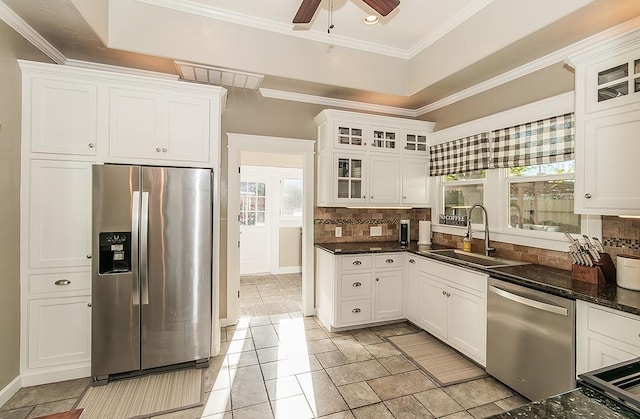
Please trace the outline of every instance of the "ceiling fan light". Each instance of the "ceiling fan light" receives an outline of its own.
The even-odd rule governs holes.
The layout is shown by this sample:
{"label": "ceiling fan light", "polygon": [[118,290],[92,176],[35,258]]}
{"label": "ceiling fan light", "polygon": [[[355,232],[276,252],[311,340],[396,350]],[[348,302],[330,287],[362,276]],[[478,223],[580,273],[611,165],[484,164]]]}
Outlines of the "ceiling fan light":
{"label": "ceiling fan light", "polygon": [[364,23],[368,25],[373,25],[379,22],[379,17],[375,15],[369,15],[364,18]]}

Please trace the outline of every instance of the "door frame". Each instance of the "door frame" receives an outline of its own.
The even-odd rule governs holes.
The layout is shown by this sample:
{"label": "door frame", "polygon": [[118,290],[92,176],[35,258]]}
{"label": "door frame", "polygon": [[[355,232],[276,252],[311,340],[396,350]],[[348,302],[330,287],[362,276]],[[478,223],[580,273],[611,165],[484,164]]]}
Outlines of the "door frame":
{"label": "door frame", "polygon": [[315,314],[314,300],[314,229],[313,221],[314,211],[314,179],[315,175],[314,156],[315,140],[300,139],[231,133],[227,133],[228,141],[228,169],[227,188],[228,193],[227,214],[227,315],[226,322],[229,326],[238,322],[238,295],[240,287],[239,226],[237,219],[239,212],[239,203],[241,151],[247,151],[293,155],[301,155],[303,159],[303,210],[302,233],[302,313],[306,316],[311,316]]}

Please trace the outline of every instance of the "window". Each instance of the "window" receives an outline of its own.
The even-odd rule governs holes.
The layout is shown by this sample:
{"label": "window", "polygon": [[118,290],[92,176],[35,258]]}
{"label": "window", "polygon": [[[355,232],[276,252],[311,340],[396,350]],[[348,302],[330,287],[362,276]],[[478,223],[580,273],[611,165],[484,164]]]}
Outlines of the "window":
{"label": "window", "polygon": [[303,184],[302,179],[284,178],[282,180],[282,194],[281,217],[301,217],[303,213]]}
{"label": "window", "polygon": [[[483,205],[484,191],[484,186],[486,175],[486,170],[478,170],[461,173],[448,175],[443,176],[443,203],[442,214],[449,215],[458,215],[467,216],[469,211],[473,205],[479,204]],[[483,214],[479,211],[473,214],[472,223],[482,223]]]}
{"label": "window", "polygon": [[240,224],[244,226],[265,226],[265,208],[266,184],[259,182],[240,182],[240,196],[241,200],[240,207]]}
{"label": "window", "polygon": [[579,214],[574,214],[574,172],[575,162],[573,160],[563,162],[511,168],[507,170],[507,179],[509,195],[509,227],[525,230],[535,230],[539,231],[580,233],[581,227],[581,219]]}

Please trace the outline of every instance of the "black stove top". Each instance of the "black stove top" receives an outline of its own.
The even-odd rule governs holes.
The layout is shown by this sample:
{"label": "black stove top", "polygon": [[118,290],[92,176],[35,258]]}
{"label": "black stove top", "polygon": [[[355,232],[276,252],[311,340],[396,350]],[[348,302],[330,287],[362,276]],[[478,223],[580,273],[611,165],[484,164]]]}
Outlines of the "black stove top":
{"label": "black stove top", "polygon": [[640,413],[640,358],[635,358],[630,360],[589,372],[578,376],[578,384],[592,389],[608,397],[621,403],[635,411]]}

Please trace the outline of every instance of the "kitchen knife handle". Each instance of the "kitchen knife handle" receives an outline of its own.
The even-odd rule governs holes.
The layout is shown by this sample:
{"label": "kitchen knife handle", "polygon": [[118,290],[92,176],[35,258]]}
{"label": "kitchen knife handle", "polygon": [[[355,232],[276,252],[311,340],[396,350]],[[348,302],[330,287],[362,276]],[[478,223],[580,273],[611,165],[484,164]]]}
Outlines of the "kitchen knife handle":
{"label": "kitchen knife handle", "polygon": [[149,297],[148,258],[148,232],[149,210],[149,192],[142,192],[142,198],[140,216],[140,278],[142,301],[142,305],[146,305],[149,304]]}
{"label": "kitchen knife handle", "polygon": [[133,302],[134,305],[140,305],[139,283],[138,281],[139,265],[138,253],[139,247],[139,242],[140,208],[140,191],[133,191],[132,196],[132,231],[131,250],[132,252],[131,265],[133,276],[132,292]]}

